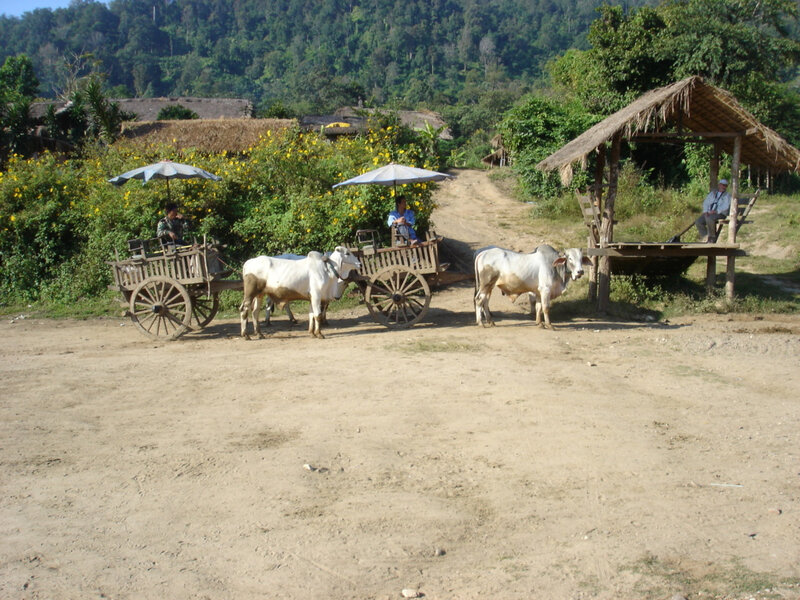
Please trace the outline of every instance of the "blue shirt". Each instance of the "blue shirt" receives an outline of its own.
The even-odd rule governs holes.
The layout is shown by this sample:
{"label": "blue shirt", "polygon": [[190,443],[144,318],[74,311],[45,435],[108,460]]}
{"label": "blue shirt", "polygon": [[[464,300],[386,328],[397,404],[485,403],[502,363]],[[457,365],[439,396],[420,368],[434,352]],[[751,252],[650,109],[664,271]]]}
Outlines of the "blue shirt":
{"label": "blue shirt", "polygon": [[415,215],[413,210],[407,208],[402,216],[397,210],[390,211],[387,221],[387,225],[391,227],[395,220],[401,217],[405,217],[407,225],[414,226],[415,224]]}
{"label": "blue shirt", "polygon": [[715,212],[725,214],[729,213],[731,200],[730,195],[726,192],[721,192],[717,190],[709,192],[704,201],[702,207],[702,213]]}

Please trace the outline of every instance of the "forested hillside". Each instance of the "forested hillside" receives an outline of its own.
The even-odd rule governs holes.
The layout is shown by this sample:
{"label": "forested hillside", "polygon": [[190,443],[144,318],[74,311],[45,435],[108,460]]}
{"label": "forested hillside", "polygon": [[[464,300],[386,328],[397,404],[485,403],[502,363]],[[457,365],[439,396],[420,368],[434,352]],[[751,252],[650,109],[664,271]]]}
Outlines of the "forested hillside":
{"label": "forested hillside", "polygon": [[540,78],[545,62],[571,47],[586,48],[586,33],[601,0],[306,0],[113,0],[108,5],[90,0],[75,0],[68,9],[36,9],[20,18],[0,17],[0,60],[23,53],[30,57],[40,82],[39,95],[50,98],[61,92],[71,70],[96,59],[98,71],[108,74],[107,84],[116,96],[151,96],[182,95],[247,97],[262,109],[278,103],[308,111],[319,111],[358,101],[399,106],[440,105],[478,96],[483,91],[528,85]]}

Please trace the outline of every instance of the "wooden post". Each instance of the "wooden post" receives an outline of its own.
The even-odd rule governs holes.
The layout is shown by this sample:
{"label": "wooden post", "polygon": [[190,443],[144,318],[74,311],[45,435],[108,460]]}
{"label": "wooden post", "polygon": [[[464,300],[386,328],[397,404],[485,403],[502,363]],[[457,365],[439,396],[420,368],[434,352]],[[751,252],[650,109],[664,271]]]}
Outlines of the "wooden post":
{"label": "wooden post", "polygon": [[[731,245],[736,243],[737,228],[739,176],[742,142],[742,136],[737,136],[734,140],[734,147],[731,170],[731,199],[728,230],[728,241]],[[733,300],[734,296],[735,272],[735,257],[732,253],[727,259],[726,286],[726,298],[729,302]]]}
{"label": "wooden post", "polygon": [[713,145],[713,155],[710,163],[709,178],[709,190],[716,190],[718,182],[721,150],[721,144],[719,141],[715,141]]}
{"label": "wooden post", "polygon": [[[605,164],[605,160],[606,146],[603,142],[596,150],[595,178],[590,201],[594,202],[600,211],[602,204],[603,182]],[[588,301],[593,304],[597,299],[598,275],[598,256],[592,256],[589,272],[589,278]],[[590,231],[587,241],[587,247],[593,248],[597,245]]]}
{"label": "wooden post", "polygon": [[[608,191],[603,208],[600,235],[600,244],[601,248],[608,246],[613,240],[614,207],[617,189],[621,143],[621,133],[617,132],[613,136],[612,141],[609,165]],[[610,301],[610,279],[611,273],[609,256],[601,256],[599,263],[598,302],[598,312],[606,314]]]}
{"label": "wooden post", "polygon": [[715,285],[716,275],[716,257],[709,255],[707,259],[706,287],[706,291],[710,294],[713,290]]}
{"label": "wooden post", "polygon": [[[709,178],[710,176],[709,187],[710,190],[716,190],[718,185],[721,150],[721,142],[716,140],[713,146],[713,155],[710,164]],[[714,289],[716,278],[716,257],[709,255],[707,259],[706,284],[707,293],[711,293]],[[713,232],[709,232],[711,235]]]}

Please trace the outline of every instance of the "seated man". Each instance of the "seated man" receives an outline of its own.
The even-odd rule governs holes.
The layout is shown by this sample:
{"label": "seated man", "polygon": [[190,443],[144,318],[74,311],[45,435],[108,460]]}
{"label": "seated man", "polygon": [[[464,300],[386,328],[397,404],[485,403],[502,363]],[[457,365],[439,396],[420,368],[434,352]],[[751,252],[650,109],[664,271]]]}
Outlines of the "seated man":
{"label": "seated man", "polygon": [[179,245],[184,245],[183,234],[186,222],[182,214],[178,212],[177,204],[170,202],[165,205],[165,216],[158,222],[156,235],[164,243]]}
{"label": "seated man", "polygon": [[727,218],[729,213],[731,200],[730,196],[727,192],[728,181],[722,178],[718,184],[718,190],[709,192],[704,201],[702,207],[702,213],[695,222],[700,241],[703,242],[714,243],[716,240],[716,221]]}
{"label": "seated man", "polygon": [[415,216],[413,210],[407,208],[405,197],[401,195],[397,197],[395,201],[396,209],[390,212],[387,221],[387,223],[390,227],[394,225],[398,234],[413,246],[420,243],[416,233],[413,227],[415,224]]}

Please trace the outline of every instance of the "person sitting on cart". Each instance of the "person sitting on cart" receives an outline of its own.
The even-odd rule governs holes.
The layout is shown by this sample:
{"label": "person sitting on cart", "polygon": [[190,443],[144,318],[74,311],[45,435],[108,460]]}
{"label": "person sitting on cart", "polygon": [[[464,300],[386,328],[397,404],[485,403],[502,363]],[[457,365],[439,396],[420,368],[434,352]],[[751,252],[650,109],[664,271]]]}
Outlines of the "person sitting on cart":
{"label": "person sitting on cart", "polygon": [[395,203],[395,210],[390,212],[386,223],[391,227],[394,225],[397,234],[412,246],[418,245],[420,243],[414,227],[416,221],[414,211],[407,208],[406,198],[401,195],[396,198]]}
{"label": "person sitting on cart", "polygon": [[173,202],[168,202],[165,206],[165,216],[158,222],[156,235],[163,243],[179,245],[185,245],[183,238],[184,229],[187,228],[186,221],[181,213],[178,212],[178,206]]}

